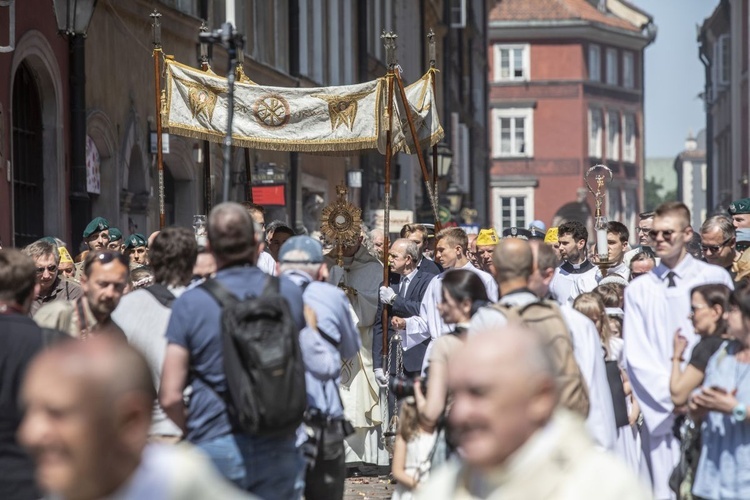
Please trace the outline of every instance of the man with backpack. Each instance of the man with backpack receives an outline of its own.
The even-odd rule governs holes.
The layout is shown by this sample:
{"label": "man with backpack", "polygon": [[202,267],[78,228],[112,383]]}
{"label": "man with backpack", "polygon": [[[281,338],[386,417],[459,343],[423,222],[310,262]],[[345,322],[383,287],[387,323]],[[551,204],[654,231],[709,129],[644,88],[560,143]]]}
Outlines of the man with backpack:
{"label": "man with backpack", "polygon": [[609,450],[614,448],[617,435],[612,398],[608,384],[603,349],[595,325],[582,314],[568,306],[559,306],[553,300],[539,300],[548,295],[550,282],[554,276],[557,260],[553,249],[539,240],[503,239],[497,247],[493,256],[497,270],[501,298],[497,305],[480,309],[472,319],[470,333],[504,326],[510,321],[520,321],[543,335],[556,366],[556,378],[559,389],[559,404],[576,412],[586,419],[586,427],[590,435],[599,448]]}
{"label": "man with backpack", "polygon": [[[259,240],[251,217],[240,204],[228,202],[217,205],[210,213],[207,226],[208,247],[215,257],[218,271],[216,277],[187,291],[174,302],[166,334],[168,345],[162,374],[159,400],[167,415],[184,431],[186,439],[206,452],[223,475],[244,489],[264,498],[294,498],[296,480],[302,468],[302,459],[296,448],[296,430],[301,422],[306,404],[304,369],[299,348],[299,332],[305,325],[301,290],[290,279],[269,277],[254,265]],[[192,387],[186,404],[183,398],[183,391],[188,386]]]}
{"label": "man with backpack", "polygon": [[[150,248],[151,262],[154,271],[155,283],[149,287],[135,290],[122,298],[112,317],[124,332],[130,344],[137,348],[147,359],[158,392],[167,343],[165,334],[171,314],[171,308],[174,300],[184,292],[191,279],[197,252],[197,244],[193,231],[179,227],[168,227],[161,231]],[[154,404],[151,428],[149,435],[152,440],[171,443],[178,442],[182,435],[181,429],[167,417],[160,405]]]}
{"label": "man with backpack", "polygon": [[309,462],[306,473],[304,496],[308,500],[322,499],[331,500],[343,498],[345,473],[344,437],[352,430],[345,418],[339,387],[342,359],[346,360],[356,355],[361,346],[359,332],[350,311],[349,302],[344,292],[335,286],[325,282],[328,276],[328,269],[324,262],[322,245],[311,237],[302,235],[289,238],[279,250],[279,274],[290,279],[302,289],[308,326],[300,334],[300,345],[306,371],[307,409],[305,423],[309,434],[301,433],[297,440]]}

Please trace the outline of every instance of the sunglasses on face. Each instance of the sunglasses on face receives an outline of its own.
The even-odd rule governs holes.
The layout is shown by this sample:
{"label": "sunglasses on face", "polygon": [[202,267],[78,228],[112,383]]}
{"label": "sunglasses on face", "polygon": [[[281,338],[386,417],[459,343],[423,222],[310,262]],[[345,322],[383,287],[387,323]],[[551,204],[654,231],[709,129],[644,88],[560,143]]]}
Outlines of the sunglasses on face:
{"label": "sunglasses on face", "polygon": [[704,252],[718,253],[721,249],[729,244],[733,238],[734,237],[730,237],[719,245],[705,245],[701,244],[701,248]]}
{"label": "sunglasses on face", "polygon": [[682,232],[684,230],[673,230],[649,230],[648,234],[651,239],[654,240],[661,234],[665,241],[670,241],[675,233]]}
{"label": "sunglasses on face", "polygon": [[44,274],[45,271],[47,271],[51,274],[53,274],[57,271],[58,267],[57,265],[49,265],[45,267],[37,267],[36,270],[36,274],[40,275]]}

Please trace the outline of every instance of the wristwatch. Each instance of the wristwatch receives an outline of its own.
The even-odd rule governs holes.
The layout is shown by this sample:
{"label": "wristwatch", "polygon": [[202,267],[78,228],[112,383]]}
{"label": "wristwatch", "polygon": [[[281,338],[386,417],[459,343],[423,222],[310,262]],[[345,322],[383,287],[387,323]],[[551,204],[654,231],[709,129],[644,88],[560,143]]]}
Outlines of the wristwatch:
{"label": "wristwatch", "polygon": [[740,403],[734,407],[732,411],[732,415],[736,421],[741,422],[746,420],[748,415],[747,412],[747,408],[744,404]]}

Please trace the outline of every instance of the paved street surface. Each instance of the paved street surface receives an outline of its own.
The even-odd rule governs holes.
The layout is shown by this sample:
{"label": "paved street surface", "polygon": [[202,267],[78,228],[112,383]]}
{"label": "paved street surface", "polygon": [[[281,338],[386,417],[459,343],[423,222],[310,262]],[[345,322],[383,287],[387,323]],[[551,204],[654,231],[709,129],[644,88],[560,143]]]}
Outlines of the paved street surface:
{"label": "paved street surface", "polygon": [[344,500],[383,500],[390,499],[395,488],[395,484],[390,484],[387,474],[389,470],[387,467],[365,467],[361,469],[363,474],[361,477],[355,477],[347,478],[345,483]]}

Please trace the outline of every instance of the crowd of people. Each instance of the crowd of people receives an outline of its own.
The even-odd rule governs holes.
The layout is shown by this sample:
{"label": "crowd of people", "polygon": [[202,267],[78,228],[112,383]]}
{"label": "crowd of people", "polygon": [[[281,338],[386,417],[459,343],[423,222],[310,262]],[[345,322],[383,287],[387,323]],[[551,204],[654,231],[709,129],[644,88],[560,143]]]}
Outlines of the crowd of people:
{"label": "crowd of people", "polygon": [[0,249],[0,471],[0,498],[248,498],[344,498],[344,479],[376,466],[390,469],[395,498],[616,498],[699,499],[750,498],[750,284],[750,199],[742,199],[693,230],[686,205],[671,201],[639,216],[635,246],[626,224],[607,222],[606,250],[590,244],[586,224],[571,220],[549,229],[536,220],[528,228],[482,229],[474,236],[455,226],[434,232],[428,225],[406,224],[392,240],[377,229],[337,246],[296,232],[280,220],[266,223],[264,208],[251,203],[220,203],[208,214],[205,232],[170,226],[149,236],[133,234],[126,238],[103,217],[94,218],[82,234],[87,248],[75,257],[61,240],[49,236],[20,249]]}

